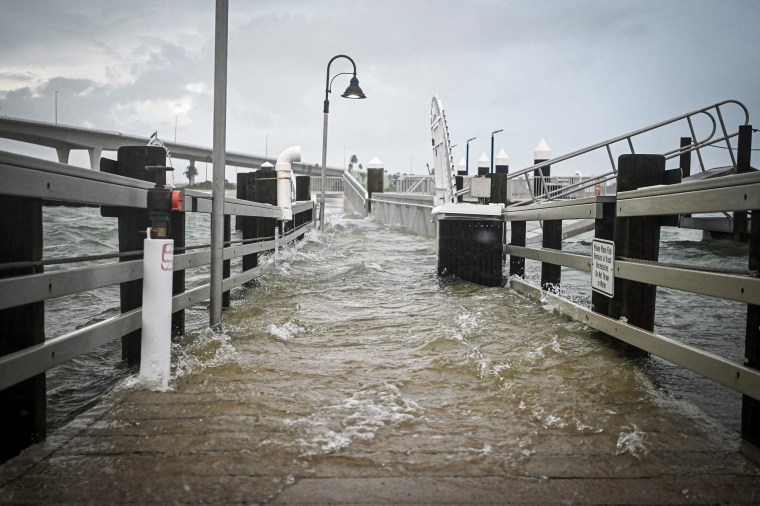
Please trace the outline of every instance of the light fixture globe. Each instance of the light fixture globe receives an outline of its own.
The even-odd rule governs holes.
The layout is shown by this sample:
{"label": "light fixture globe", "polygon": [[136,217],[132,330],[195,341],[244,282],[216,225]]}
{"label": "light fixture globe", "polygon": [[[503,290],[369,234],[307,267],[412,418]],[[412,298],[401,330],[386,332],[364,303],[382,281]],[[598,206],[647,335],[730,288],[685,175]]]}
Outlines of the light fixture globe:
{"label": "light fixture globe", "polygon": [[355,75],[351,79],[349,85],[341,96],[346,98],[357,99],[365,99],[366,96],[360,87],[358,79]]}

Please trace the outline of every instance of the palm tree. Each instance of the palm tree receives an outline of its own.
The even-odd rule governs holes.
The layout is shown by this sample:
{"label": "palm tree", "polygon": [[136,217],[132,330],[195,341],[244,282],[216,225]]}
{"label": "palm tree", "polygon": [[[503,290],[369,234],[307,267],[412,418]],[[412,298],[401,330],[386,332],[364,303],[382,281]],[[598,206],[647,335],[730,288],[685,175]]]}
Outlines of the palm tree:
{"label": "palm tree", "polygon": [[195,178],[198,174],[198,172],[196,168],[193,164],[189,164],[191,165],[188,165],[184,174],[187,177],[189,182],[189,186],[193,186],[195,183]]}
{"label": "palm tree", "polygon": [[353,154],[350,159],[348,167],[348,171],[351,172],[354,164],[358,162],[358,158],[357,155]]}

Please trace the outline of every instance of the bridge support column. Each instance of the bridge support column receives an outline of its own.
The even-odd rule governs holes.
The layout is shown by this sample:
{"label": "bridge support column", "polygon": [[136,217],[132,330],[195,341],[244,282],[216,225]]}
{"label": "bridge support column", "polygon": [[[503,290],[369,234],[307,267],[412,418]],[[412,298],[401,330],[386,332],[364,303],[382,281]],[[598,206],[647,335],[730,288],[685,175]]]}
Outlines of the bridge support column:
{"label": "bridge support column", "polygon": [[[11,458],[27,447],[46,438],[46,377],[43,373],[0,391],[0,460]],[[0,196],[0,248],[0,263],[32,261],[42,260],[42,200],[10,196]],[[44,343],[44,301],[0,310],[0,357],[28,347]],[[41,266],[0,271],[0,277],[12,277],[39,273],[43,271]]]}
{"label": "bridge support column", "polygon": [[90,148],[87,150],[90,158],[91,168],[93,170],[99,170],[100,166],[100,161],[102,154],[102,147],[97,146],[97,147]]}
{"label": "bridge support column", "polygon": [[56,149],[57,154],[58,158],[58,163],[68,164],[69,162],[70,148],[66,147],[60,147]]}
{"label": "bridge support column", "polygon": [[[657,261],[659,256],[660,216],[616,218],[614,230],[615,256],[643,260]],[[625,317],[628,323],[645,330],[653,331],[654,325],[656,294],[657,286],[629,280],[615,278],[614,298],[610,300],[609,316],[616,319]],[[618,163],[617,191],[629,191],[644,187],[663,184],[665,180],[665,159],[663,155],[631,154],[619,156]]]}

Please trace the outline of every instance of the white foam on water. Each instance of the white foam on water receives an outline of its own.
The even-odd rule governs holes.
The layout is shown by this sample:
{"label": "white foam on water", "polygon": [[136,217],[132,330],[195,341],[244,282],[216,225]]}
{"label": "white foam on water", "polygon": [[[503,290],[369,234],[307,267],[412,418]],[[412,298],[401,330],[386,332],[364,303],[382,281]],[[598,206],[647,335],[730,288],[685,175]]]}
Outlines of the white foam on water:
{"label": "white foam on water", "polygon": [[180,343],[172,342],[172,382],[189,374],[198,372],[207,368],[234,362],[238,359],[237,351],[233,345],[229,336],[223,332],[216,332],[206,327],[195,334],[187,335]]}
{"label": "white foam on water", "polygon": [[267,331],[273,336],[283,341],[288,341],[294,337],[299,333],[305,330],[289,320],[288,322],[282,325],[271,324],[267,327]]}
{"label": "white foam on water", "polygon": [[640,460],[647,455],[647,449],[644,443],[646,433],[638,429],[636,425],[633,425],[632,428],[624,427],[618,438],[616,448],[616,455],[621,455],[625,453],[629,453],[636,458]]}

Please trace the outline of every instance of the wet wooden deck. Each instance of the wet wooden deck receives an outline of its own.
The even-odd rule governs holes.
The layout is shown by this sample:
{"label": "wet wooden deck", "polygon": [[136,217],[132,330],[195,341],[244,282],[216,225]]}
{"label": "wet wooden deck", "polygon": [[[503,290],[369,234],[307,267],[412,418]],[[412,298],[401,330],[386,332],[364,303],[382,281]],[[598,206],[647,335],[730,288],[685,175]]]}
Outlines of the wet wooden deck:
{"label": "wet wooden deck", "polygon": [[[638,455],[618,449],[619,433],[579,434],[554,428],[531,434],[530,450],[509,453],[500,447],[464,449],[447,441],[446,434],[427,430],[356,442],[331,452],[306,457],[296,448],[275,448],[270,442],[279,437],[260,415],[262,402],[286,412],[297,408],[307,393],[288,389],[288,379],[273,367],[250,372],[245,368],[209,369],[182,379],[175,391],[165,393],[129,388],[115,391],[63,429],[0,467],[0,503],[16,504],[103,503],[125,504],[380,503],[611,503],[628,504],[733,503],[756,504],[760,502],[760,469],[742,456],[736,436],[718,428],[712,430],[684,427],[690,421],[671,406],[657,407],[656,416],[629,417],[645,434],[646,452]],[[505,443],[521,439],[524,429],[510,412],[503,425]],[[422,399],[427,395],[422,387],[404,386],[405,396]],[[635,413],[634,402],[650,402],[646,399],[633,399],[616,407]],[[426,398],[428,403],[445,411],[446,405],[438,398]],[[239,342],[238,353],[255,352]]]}

